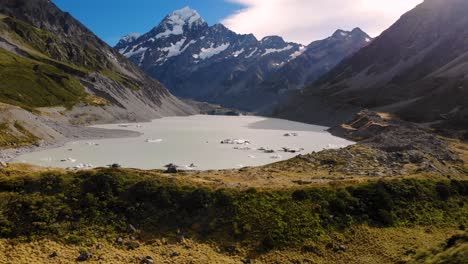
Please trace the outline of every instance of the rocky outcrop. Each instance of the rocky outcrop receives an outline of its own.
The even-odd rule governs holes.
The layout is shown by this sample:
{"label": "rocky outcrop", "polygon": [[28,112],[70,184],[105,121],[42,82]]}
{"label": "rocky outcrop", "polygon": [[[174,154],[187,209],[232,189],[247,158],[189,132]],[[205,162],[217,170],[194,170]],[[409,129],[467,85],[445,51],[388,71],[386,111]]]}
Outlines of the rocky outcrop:
{"label": "rocky outcrop", "polygon": [[330,131],[334,134],[359,142],[364,145],[389,152],[393,152],[400,151],[409,152],[413,151],[420,152],[421,155],[416,154],[413,152],[410,156],[417,160],[416,156],[427,155],[435,158],[440,161],[458,161],[457,154],[450,150],[446,141],[434,134],[425,127],[417,124],[401,120],[394,116],[382,113],[377,113],[366,110],[361,112],[351,121],[340,126],[332,128]]}

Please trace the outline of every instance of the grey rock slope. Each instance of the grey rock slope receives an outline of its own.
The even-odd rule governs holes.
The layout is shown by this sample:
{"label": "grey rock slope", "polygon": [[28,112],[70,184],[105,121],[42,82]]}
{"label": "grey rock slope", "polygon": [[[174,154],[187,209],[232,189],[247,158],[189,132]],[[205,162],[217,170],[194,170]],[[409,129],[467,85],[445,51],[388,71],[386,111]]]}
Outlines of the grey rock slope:
{"label": "grey rock slope", "polygon": [[323,101],[328,107],[325,111],[333,112],[337,116],[347,116],[350,110],[362,108],[371,108],[387,112],[393,112],[406,119],[419,122],[435,122],[440,121],[446,126],[468,128],[468,51],[467,38],[468,40],[468,0],[427,0],[401,17],[398,21],[366,47],[344,61],[318,81],[296,96],[288,103],[279,108],[276,112],[278,116],[313,122],[324,118],[316,112],[323,110],[316,107]]}
{"label": "grey rock slope", "polygon": [[[302,84],[329,69],[346,56],[355,51],[355,47],[366,45],[368,37],[363,31],[360,40],[349,32],[341,32],[354,37],[346,38],[339,33],[321,45],[317,43],[310,46],[312,52],[305,53],[306,47],[296,43],[285,42],[280,36],[270,36],[258,41],[252,34],[246,35],[237,34],[220,24],[209,26],[197,12],[189,8],[185,8],[176,11],[169,15],[156,27],[149,32],[129,42],[127,36],[115,47],[120,53],[129,58],[143,70],[163,83],[176,95],[188,98],[215,103],[250,111],[259,109],[269,104],[280,94],[283,87],[275,87],[273,94],[265,83],[273,77],[276,83],[279,75],[275,75],[290,62],[294,61],[298,64],[314,65],[312,70],[303,69],[294,87],[287,85],[286,89],[298,87]],[[334,46],[346,49],[346,51],[327,51]],[[331,41],[354,42],[350,45],[344,44],[331,43]],[[324,65],[315,67],[316,62]]]}
{"label": "grey rock slope", "polygon": [[58,68],[61,72],[79,81],[85,92],[107,102],[100,106],[83,102],[74,106],[71,110],[65,112],[74,122],[111,122],[119,120],[146,120],[162,116],[193,113],[193,109],[178,100],[161,84],[148,76],[126,58],[107,45],[68,13],[63,12],[50,1],[46,0],[0,0],[0,13],[8,18],[3,19],[0,40],[3,48],[8,47],[7,51],[38,63],[45,63]]}

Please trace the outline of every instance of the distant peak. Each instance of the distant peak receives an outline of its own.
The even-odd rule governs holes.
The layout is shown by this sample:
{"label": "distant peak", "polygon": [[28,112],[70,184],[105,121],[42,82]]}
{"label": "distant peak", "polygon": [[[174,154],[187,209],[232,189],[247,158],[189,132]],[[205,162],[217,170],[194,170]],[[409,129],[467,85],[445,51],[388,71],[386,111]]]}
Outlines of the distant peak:
{"label": "distant peak", "polygon": [[265,37],[260,41],[265,44],[272,43],[285,43],[284,39],[282,37],[278,36],[267,36]]}
{"label": "distant peak", "polygon": [[340,29],[336,30],[332,37],[337,38],[358,37],[371,40],[367,33],[366,33],[361,29],[358,26],[351,31],[347,31]]}
{"label": "distant peak", "polygon": [[353,33],[364,33],[365,35],[365,33],[361,28],[357,27],[355,28],[350,32]]}
{"label": "distant peak", "polygon": [[131,33],[122,37],[119,41],[115,47],[119,49],[124,47],[138,39],[141,35],[142,34],[136,33]]}
{"label": "distant peak", "polygon": [[345,37],[349,35],[350,33],[349,31],[341,30],[343,29],[340,29],[336,30],[332,36],[335,37]]}
{"label": "distant peak", "polygon": [[219,23],[218,23],[214,25],[213,24],[213,28],[222,29],[227,29],[223,24]]}
{"label": "distant peak", "polygon": [[125,35],[120,39],[123,41],[130,42],[135,40],[141,36],[141,34],[137,33],[131,33],[126,35]]}
{"label": "distant peak", "polygon": [[178,10],[173,11],[171,14],[166,17],[165,21],[169,23],[176,24],[187,24],[191,25],[195,23],[197,24],[201,24],[206,23],[205,21],[199,14],[196,10],[190,8],[190,7],[187,6],[183,8]]}
{"label": "distant peak", "polygon": [[149,33],[154,34],[156,39],[169,37],[175,35],[182,35],[188,31],[197,30],[208,26],[204,19],[194,10],[187,6],[181,9],[173,11],[173,12],[166,16],[162,22]]}
{"label": "distant peak", "polygon": [[352,34],[355,36],[358,36],[362,38],[368,39],[372,39],[369,35],[360,28],[358,27],[357,27],[353,29],[351,33]]}

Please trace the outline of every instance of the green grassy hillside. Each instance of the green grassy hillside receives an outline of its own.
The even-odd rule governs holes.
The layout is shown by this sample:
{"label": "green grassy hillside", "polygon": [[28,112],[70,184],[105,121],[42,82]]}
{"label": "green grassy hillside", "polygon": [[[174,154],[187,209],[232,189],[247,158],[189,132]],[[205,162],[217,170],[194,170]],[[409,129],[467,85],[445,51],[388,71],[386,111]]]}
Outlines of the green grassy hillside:
{"label": "green grassy hillside", "polygon": [[70,106],[84,99],[87,95],[78,80],[54,66],[30,59],[18,56],[12,53],[0,48],[0,75],[2,80],[0,83],[0,101],[5,103],[22,106],[35,107],[42,107],[62,105],[63,106]]}
{"label": "green grassy hillside", "polygon": [[98,72],[124,86],[134,90],[139,90],[139,83],[120,73],[108,62],[108,58],[93,47],[83,46],[79,46],[75,43],[50,32],[40,29],[18,19],[2,15],[0,19],[0,36],[6,39],[7,43],[17,46],[15,53],[0,47],[0,76],[2,80],[0,84],[0,102],[20,106],[26,109],[41,107],[61,106],[70,107],[80,102],[91,103],[88,95],[80,83],[79,78],[84,77],[91,72]]}
{"label": "green grassy hillside", "polygon": [[162,236],[176,236],[179,232],[202,240],[239,242],[255,251],[268,251],[275,248],[298,247],[308,244],[332,243],[330,233],[345,230],[353,226],[364,224],[377,227],[413,227],[417,226],[450,227],[468,225],[468,181],[441,181],[416,179],[371,181],[342,187],[313,187],[296,190],[258,191],[252,188],[245,191],[202,188],[180,185],[165,177],[155,177],[140,171],[101,169],[94,171],[84,171],[76,173],[45,173],[38,175],[27,173],[20,176],[3,175],[0,180],[0,237],[15,238],[21,237],[38,238],[45,236],[67,241],[76,241],[91,236],[100,236],[125,232],[130,223],[142,230],[141,238],[150,239]]}
{"label": "green grassy hillside", "polygon": [[6,123],[0,123],[0,149],[6,148],[19,147],[32,144],[38,141],[39,139],[28,131],[17,121],[12,124]]}
{"label": "green grassy hillside", "polygon": [[416,255],[414,261],[410,262],[411,263],[443,264],[462,264],[468,262],[468,233],[464,232],[466,233],[454,235],[442,243],[437,247],[431,249],[427,251],[421,252]]}

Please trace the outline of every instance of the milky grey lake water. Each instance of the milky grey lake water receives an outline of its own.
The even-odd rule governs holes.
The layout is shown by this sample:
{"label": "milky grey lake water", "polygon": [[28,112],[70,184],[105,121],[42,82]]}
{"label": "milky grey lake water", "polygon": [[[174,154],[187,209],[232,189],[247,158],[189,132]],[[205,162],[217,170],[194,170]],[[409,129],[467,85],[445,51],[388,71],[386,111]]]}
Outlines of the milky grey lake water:
{"label": "milky grey lake water", "polygon": [[[294,157],[299,154],[303,154],[330,148],[344,147],[354,143],[344,139],[336,137],[325,131],[327,127],[318,126],[284,120],[252,116],[213,116],[198,115],[183,117],[170,117],[154,120],[149,123],[100,125],[95,127],[111,129],[125,129],[143,133],[138,137],[74,141],[68,143],[61,147],[24,154],[16,158],[15,162],[20,162],[46,166],[66,168],[93,166],[104,166],[114,163],[120,164],[124,167],[146,169],[159,169],[170,163],[185,167],[194,164],[196,169],[225,169],[263,165]],[[224,139],[241,139],[236,143],[241,143],[247,139],[251,144],[220,144]],[[295,149],[305,149],[299,153],[288,153],[281,151],[283,147]],[[266,153],[258,148],[265,148],[272,149],[276,153]]]}

